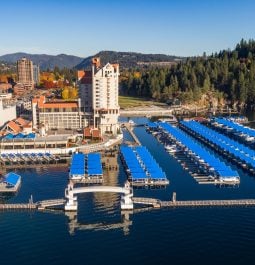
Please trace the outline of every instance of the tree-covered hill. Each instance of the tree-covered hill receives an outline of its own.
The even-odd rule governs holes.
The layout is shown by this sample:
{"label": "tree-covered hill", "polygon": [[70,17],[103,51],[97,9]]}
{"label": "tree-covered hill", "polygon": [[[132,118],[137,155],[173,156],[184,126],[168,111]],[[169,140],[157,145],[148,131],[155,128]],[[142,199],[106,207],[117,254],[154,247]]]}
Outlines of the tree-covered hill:
{"label": "tree-covered hill", "polygon": [[122,73],[121,84],[122,91],[124,94],[149,97],[165,101],[174,97],[178,97],[185,102],[191,102],[198,101],[204,95],[214,92],[230,102],[234,105],[238,104],[240,106],[255,104],[255,41],[251,40],[247,41],[241,40],[234,50],[224,50],[209,56],[193,57],[179,63],[170,68],[156,68],[136,70],[127,70]]}
{"label": "tree-covered hill", "polygon": [[91,61],[92,57],[100,57],[101,63],[104,64],[109,63],[107,62],[114,63],[119,63],[121,69],[131,68],[145,66],[143,65],[157,64],[159,65],[163,63],[169,63],[169,65],[173,64],[177,62],[182,59],[181,57],[173,56],[162,54],[146,54],[131,52],[124,52],[106,51],[102,51],[92,56],[90,56],[84,59],[81,63],[76,66],[77,69],[85,69],[90,67],[91,65]]}

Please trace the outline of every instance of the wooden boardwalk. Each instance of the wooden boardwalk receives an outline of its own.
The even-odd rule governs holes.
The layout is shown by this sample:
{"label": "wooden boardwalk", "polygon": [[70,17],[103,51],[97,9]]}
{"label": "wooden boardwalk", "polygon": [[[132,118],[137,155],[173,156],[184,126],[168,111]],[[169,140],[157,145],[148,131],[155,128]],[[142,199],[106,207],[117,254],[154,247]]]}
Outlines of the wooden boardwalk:
{"label": "wooden boardwalk", "polygon": [[133,203],[136,204],[151,205],[156,208],[169,207],[175,208],[184,207],[216,207],[231,206],[235,207],[246,206],[255,206],[255,199],[247,199],[227,200],[199,200],[179,201],[163,201],[151,198],[144,198],[134,197],[133,199]]}
{"label": "wooden boardwalk", "polygon": [[18,203],[16,204],[0,204],[0,210],[36,210],[37,208],[37,204],[33,203]]}
{"label": "wooden boardwalk", "polygon": [[66,201],[65,199],[54,199],[50,200],[45,200],[37,202],[35,202],[35,203],[31,201],[28,203],[12,203],[0,204],[0,211],[7,210],[45,210],[49,207],[59,206],[60,205],[64,205]]}
{"label": "wooden boardwalk", "polygon": [[124,123],[125,128],[126,128],[134,140],[137,145],[141,145],[140,141],[139,140],[135,134],[134,134],[132,125],[131,125],[128,123]]}

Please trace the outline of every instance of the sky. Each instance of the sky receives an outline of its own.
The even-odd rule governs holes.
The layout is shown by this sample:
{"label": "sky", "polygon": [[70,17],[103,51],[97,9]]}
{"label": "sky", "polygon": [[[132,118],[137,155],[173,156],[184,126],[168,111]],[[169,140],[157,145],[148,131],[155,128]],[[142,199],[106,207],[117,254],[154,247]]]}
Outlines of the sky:
{"label": "sky", "polygon": [[255,37],[255,20],[254,16],[255,0],[103,0],[14,0],[10,1],[0,0],[0,55],[17,52],[23,52],[55,55],[62,53],[85,57],[93,55],[102,50],[127,51],[146,53],[157,53],[182,56],[192,56],[201,55],[204,51],[208,54],[229,48],[233,49],[238,42],[243,38],[247,40]]}

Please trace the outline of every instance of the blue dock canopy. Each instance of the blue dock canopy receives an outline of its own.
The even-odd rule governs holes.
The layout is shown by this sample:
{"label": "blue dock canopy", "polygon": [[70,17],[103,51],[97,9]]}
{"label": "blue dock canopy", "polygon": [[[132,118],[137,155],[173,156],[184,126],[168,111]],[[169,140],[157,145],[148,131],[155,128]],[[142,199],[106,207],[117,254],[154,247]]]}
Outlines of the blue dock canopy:
{"label": "blue dock canopy", "polygon": [[[181,130],[169,124],[164,123],[160,123],[160,125],[163,129],[164,130],[183,145],[191,152],[200,160],[202,160],[210,167],[212,167],[212,171],[217,175],[224,176],[238,176],[237,172],[228,167],[223,161],[221,161],[208,151],[205,149],[199,144],[195,142],[193,138],[189,136]],[[191,126],[195,124],[199,124],[199,126],[201,126],[206,127],[194,121],[191,122],[187,121],[181,121],[181,124],[191,129]],[[203,136],[204,136],[204,133],[200,132],[199,134]]]}
{"label": "blue dock canopy", "polygon": [[165,173],[164,173],[150,153],[147,149],[146,147],[142,146],[135,147],[121,146],[120,149],[122,156],[130,174],[130,178],[134,181],[143,179],[166,180],[167,180]]}
{"label": "blue dock canopy", "polygon": [[85,155],[83,154],[77,153],[79,154],[73,154],[71,163],[70,172],[71,175],[84,175],[85,173]]}
{"label": "blue dock canopy", "polygon": [[17,186],[15,185],[20,181],[21,177],[21,176],[16,174],[12,172],[9,173],[5,175],[5,179],[4,182],[5,182],[9,185],[13,186]]}

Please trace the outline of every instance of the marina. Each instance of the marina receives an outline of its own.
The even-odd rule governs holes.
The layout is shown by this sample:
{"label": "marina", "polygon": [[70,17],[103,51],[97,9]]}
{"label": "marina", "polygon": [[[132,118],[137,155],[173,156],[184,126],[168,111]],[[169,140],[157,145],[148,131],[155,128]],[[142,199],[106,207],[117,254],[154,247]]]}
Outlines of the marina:
{"label": "marina", "polygon": [[72,181],[82,183],[103,183],[103,172],[101,158],[101,154],[99,153],[94,153],[86,154],[78,153],[72,155],[71,163],[70,167],[69,178]]}
{"label": "marina", "polygon": [[228,137],[197,122],[193,121],[181,121],[181,127],[192,135],[198,139],[202,141],[212,148],[219,152],[226,157],[230,159],[242,168],[250,173],[255,174],[255,151],[240,143]]}
{"label": "marina", "polygon": [[18,166],[36,164],[41,164],[58,163],[62,163],[66,162],[67,158],[66,156],[56,155],[47,152],[43,153],[23,153],[19,152],[21,153],[0,153],[0,165],[3,166],[14,165]]}
{"label": "marina", "polygon": [[148,151],[144,146],[133,147],[125,146],[121,146],[120,149],[122,163],[123,163],[127,173],[128,179],[133,186],[143,186],[147,185],[151,186],[155,185],[162,186],[170,184],[168,179],[167,179],[165,174],[156,162]]}
{"label": "marina", "polygon": [[[216,240],[220,230],[224,227],[223,235],[227,237],[228,233],[233,233],[233,227],[226,226],[227,219],[238,231],[244,226],[249,228],[248,238],[252,239],[255,234],[251,232],[252,226],[254,204],[253,200],[254,180],[246,177],[241,171],[242,180],[238,189],[219,189],[212,185],[197,185],[183,168],[179,166],[179,162],[172,155],[181,155],[182,152],[168,154],[164,149],[163,145],[157,142],[158,132],[154,135],[146,132],[143,126],[134,128],[134,132],[142,145],[147,148],[171,181],[171,185],[167,185],[165,189],[134,189],[134,195],[132,199],[134,206],[134,210],[120,210],[121,195],[110,192],[96,190],[84,193],[77,193],[78,209],[72,212],[63,211],[66,199],[55,199],[63,197],[63,192],[69,179],[68,166],[62,167],[52,164],[34,164],[38,168],[28,169],[18,169],[19,174],[22,175],[22,186],[17,196],[1,205],[1,225],[14,230],[17,226],[16,218],[22,227],[22,234],[31,235],[31,225],[40,228],[33,230],[37,238],[29,237],[33,245],[48,241],[51,236],[59,246],[63,248],[63,237],[72,240],[78,249],[76,253],[83,252],[96,264],[101,264],[102,258],[97,262],[91,252],[100,250],[104,253],[107,243],[101,248],[99,242],[107,242],[116,240],[127,245],[129,250],[134,250],[134,247],[144,243],[147,239],[142,240],[147,235],[154,243],[161,234],[172,246],[176,244],[182,244],[188,240],[186,248],[193,252],[202,245],[194,243],[194,232],[190,236],[187,232],[195,229],[199,226],[202,231],[203,235],[208,235],[208,239],[201,239],[206,242],[212,238]],[[119,161],[119,173],[114,178],[104,174],[104,184],[121,188],[126,180],[126,170]],[[31,193],[38,201],[44,202],[40,208],[35,201],[33,208],[29,209],[29,203],[22,204]],[[128,229],[123,225],[123,213],[130,213],[130,220]],[[178,257],[171,248],[164,248],[165,243],[159,248],[171,253],[171,256]],[[174,190],[178,193],[178,200],[168,199]],[[88,244],[89,251],[84,249],[84,244],[89,235],[90,240]],[[76,215],[76,224],[66,216]],[[15,241],[14,246],[20,247],[22,243]],[[128,250],[120,248],[122,256]],[[78,238],[82,239],[82,243],[74,242]],[[71,262],[69,255],[65,255],[65,259]],[[155,225],[160,223],[159,231]],[[16,232],[14,237],[21,237]],[[11,237],[6,239],[11,244]],[[41,252],[42,256],[45,251],[44,247]],[[196,234],[200,239],[202,234]],[[10,214],[14,217],[11,221]],[[140,257],[135,253],[135,258]],[[54,185],[54,189],[48,188]],[[249,245],[246,240],[245,246]],[[120,261],[116,259],[116,264]]]}
{"label": "marina", "polygon": [[179,159],[178,161],[181,162],[185,169],[191,169],[187,164],[188,160],[180,157],[182,154],[189,159],[189,164],[193,166],[193,172],[191,172],[192,176],[197,180],[199,184],[227,184],[231,185],[240,183],[240,179],[238,173],[225,164],[212,154],[206,150],[200,145],[193,140],[193,139],[178,128],[170,124],[161,122],[157,124],[164,135],[165,146],[166,150],[172,153],[180,152]]}
{"label": "marina", "polygon": [[229,136],[251,147],[254,147],[255,141],[255,130],[247,126],[245,126],[230,119],[224,118],[216,118],[218,117],[211,119],[210,125],[214,128],[218,130],[220,132],[222,132],[228,136]]}

